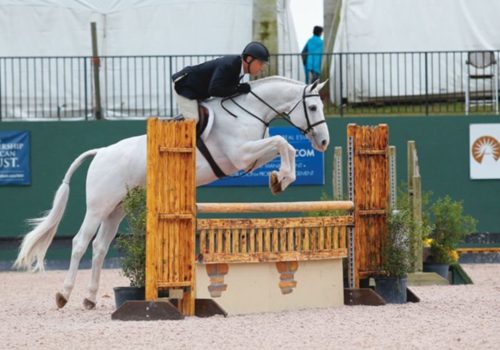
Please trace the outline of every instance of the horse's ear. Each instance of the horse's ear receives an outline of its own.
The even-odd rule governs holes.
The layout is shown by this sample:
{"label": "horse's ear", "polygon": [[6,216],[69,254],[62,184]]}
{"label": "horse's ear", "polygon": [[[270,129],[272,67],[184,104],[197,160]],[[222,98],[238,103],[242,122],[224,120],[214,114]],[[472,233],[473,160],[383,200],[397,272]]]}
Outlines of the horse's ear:
{"label": "horse's ear", "polygon": [[328,81],[328,79],[327,79],[323,82],[318,84],[317,88],[319,92],[322,88],[323,88]]}
{"label": "horse's ear", "polygon": [[317,79],[317,80],[313,82],[310,88],[309,92],[311,92],[315,89],[319,82],[319,79]]}

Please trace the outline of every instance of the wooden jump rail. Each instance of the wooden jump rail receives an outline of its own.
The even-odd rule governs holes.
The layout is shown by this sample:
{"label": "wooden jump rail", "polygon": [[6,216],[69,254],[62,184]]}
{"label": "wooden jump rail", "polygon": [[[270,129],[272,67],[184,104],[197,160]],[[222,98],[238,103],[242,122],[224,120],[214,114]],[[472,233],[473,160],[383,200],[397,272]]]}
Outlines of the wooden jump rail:
{"label": "wooden jump rail", "polygon": [[302,218],[242,219],[199,219],[198,227],[200,234],[200,254],[198,260],[204,263],[264,262],[317,260],[347,257],[347,247],[346,240],[348,228],[354,226],[353,217],[300,217]]}
{"label": "wooden jump rail", "polygon": [[326,201],[320,202],[254,203],[197,203],[198,213],[272,213],[343,210],[351,211],[350,215],[338,216],[270,218],[230,219],[198,219],[197,224],[200,240],[200,253],[198,260],[205,263],[262,262],[295,261],[316,260],[347,257],[347,249],[346,240],[348,227],[355,225],[352,213],[353,203],[349,201]]}
{"label": "wooden jump rail", "polygon": [[[386,230],[386,214],[389,203],[388,130],[386,124],[375,127],[359,127],[352,124],[348,126],[347,137],[349,201],[278,203],[196,203],[195,157],[196,151],[195,124],[191,121],[160,121],[156,119],[148,119],[147,213],[146,254],[146,301],[151,302],[158,301],[158,289],[182,289],[182,298],[177,301],[177,309],[184,315],[191,315],[207,306],[200,306],[195,296],[195,261],[204,262],[211,280],[216,286],[209,292],[220,293],[225,288],[222,279],[228,268],[228,263],[243,262],[275,262],[281,277],[280,287],[283,294],[290,293],[294,286],[293,274],[301,260],[337,259],[348,256],[348,278],[351,289],[359,287],[360,280],[380,271],[381,261],[381,250]],[[196,218],[197,213],[289,212],[327,211],[345,210],[346,214],[341,216],[233,219]],[[199,231],[199,253],[196,257],[196,232]],[[357,296],[352,291],[347,298],[352,302]],[[150,304],[140,312],[154,309]],[[166,303],[158,303],[162,308]]]}
{"label": "wooden jump rail", "polygon": [[491,253],[500,253],[500,247],[461,247],[456,249],[457,253],[462,254],[472,254]]}
{"label": "wooden jump rail", "polygon": [[325,211],[341,210],[352,211],[354,208],[354,203],[351,201],[317,201],[313,202],[283,202],[239,203],[197,203],[197,213],[272,213]]}

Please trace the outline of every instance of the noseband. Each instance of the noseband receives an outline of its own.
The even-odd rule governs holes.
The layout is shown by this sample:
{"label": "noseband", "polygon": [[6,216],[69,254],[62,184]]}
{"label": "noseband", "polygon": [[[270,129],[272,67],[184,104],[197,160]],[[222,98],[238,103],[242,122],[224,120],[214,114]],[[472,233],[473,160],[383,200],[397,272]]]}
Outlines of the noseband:
{"label": "noseband", "polygon": [[[321,96],[318,94],[306,94],[306,90],[308,86],[306,85],[303,90],[302,98],[298,101],[294,105],[289,112],[280,112],[278,111],[266,101],[252,91],[248,92],[251,94],[257,99],[268,107],[280,117],[286,121],[301,132],[302,134],[306,135],[313,130],[314,127],[323,123],[326,123],[326,120],[324,119],[313,124],[310,121],[308,110],[305,102],[306,98],[310,97]],[[302,101],[306,121],[307,123],[307,128],[305,129],[301,128],[292,122],[290,115],[297,107]],[[221,104],[222,108],[228,113],[237,119],[237,115],[228,110],[224,105],[227,100],[231,100],[234,104],[244,111],[260,121],[267,127],[269,127],[270,122],[267,122],[238,103],[234,99],[235,95],[221,99]]]}

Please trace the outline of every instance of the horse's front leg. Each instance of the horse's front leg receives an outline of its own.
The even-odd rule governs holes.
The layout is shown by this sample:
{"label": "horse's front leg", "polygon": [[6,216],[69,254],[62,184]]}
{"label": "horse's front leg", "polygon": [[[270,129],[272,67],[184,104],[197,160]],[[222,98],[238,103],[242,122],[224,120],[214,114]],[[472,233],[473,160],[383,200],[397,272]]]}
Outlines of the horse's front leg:
{"label": "horse's front leg", "polygon": [[295,168],[295,157],[296,153],[295,148],[288,143],[282,136],[274,136],[260,140],[248,142],[239,147],[235,157],[236,159],[233,163],[240,169],[258,168],[262,165],[267,163],[273,159],[279,154],[281,158],[281,163],[278,171],[273,171],[270,176],[270,188],[272,193],[275,194],[282,192],[296,179]]}

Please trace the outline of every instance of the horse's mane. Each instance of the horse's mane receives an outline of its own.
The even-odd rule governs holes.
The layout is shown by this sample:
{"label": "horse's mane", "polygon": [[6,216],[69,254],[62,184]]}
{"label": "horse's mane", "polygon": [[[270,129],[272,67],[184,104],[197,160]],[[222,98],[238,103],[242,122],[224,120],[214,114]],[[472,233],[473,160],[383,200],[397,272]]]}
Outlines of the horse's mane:
{"label": "horse's mane", "polygon": [[254,87],[256,87],[269,82],[281,81],[284,82],[303,86],[304,84],[305,83],[299,81],[288,78],[281,76],[270,76],[264,78],[258,79],[250,82],[250,84]]}
{"label": "horse's mane", "polygon": [[[282,82],[292,84],[299,86],[303,86],[306,84],[302,82],[281,76],[268,76],[270,77],[266,77],[252,81],[249,82],[251,85],[253,89],[271,82]],[[225,98],[217,97],[213,97],[206,101],[209,105],[212,101],[219,101]],[[236,99],[243,98],[245,95],[240,94],[232,98]]]}

